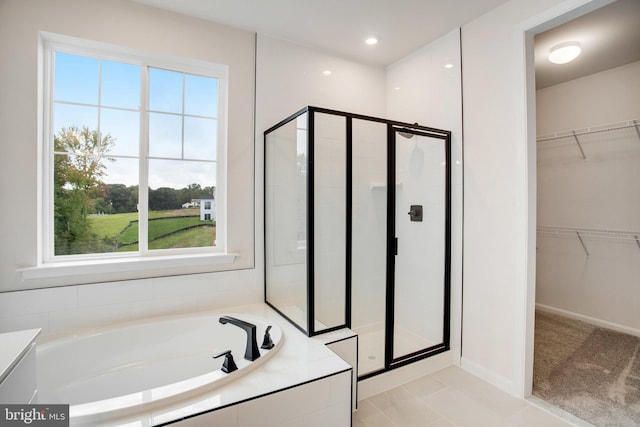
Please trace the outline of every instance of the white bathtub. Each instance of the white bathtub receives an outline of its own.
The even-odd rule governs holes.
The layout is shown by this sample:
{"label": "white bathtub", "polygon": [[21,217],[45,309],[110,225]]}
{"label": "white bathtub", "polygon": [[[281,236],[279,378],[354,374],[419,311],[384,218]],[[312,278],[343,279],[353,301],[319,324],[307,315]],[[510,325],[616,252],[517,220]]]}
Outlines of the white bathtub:
{"label": "white bathtub", "polygon": [[[260,349],[261,357],[252,362],[244,360],[246,332],[232,324],[221,325],[218,320],[223,314],[256,324],[258,346],[260,346],[267,326],[267,320],[253,315],[221,312],[159,318],[39,343],[37,348],[38,382],[38,401],[45,404],[59,403],[70,404],[71,425],[106,421],[145,412],[205,393],[237,378],[265,363],[280,347],[283,341],[282,329],[274,324],[270,332],[275,347],[270,350]],[[214,360],[212,356],[231,349],[238,370],[228,374],[220,370],[224,356]]]}

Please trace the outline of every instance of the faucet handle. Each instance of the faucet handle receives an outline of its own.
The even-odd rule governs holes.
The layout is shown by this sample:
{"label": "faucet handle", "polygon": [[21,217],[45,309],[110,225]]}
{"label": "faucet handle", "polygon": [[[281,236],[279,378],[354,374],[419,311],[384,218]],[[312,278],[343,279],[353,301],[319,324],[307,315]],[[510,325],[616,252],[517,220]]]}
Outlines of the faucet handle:
{"label": "faucet handle", "polygon": [[271,338],[270,334],[270,330],[272,327],[270,324],[266,329],[261,347],[263,349],[270,349],[274,347],[274,344]]}
{"label": "faucet handle", "polygon": [[222,365],[221,370],[226,373],[230,373],[238,369],[234,361],[233,357],[231,353],[231,349],[221,353],[213,356],[213,358],[218,358],[225,355],[225,359]]}

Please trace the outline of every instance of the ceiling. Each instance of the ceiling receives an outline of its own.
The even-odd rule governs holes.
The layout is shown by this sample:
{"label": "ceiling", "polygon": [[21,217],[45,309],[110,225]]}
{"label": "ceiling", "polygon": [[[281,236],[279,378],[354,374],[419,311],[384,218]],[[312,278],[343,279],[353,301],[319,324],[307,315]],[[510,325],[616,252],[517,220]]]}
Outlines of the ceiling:
{"label": "ceiling", "polygon": [[[287,40],[332,54],[374,65],[386,66],[410,54],[456,28],[460,27],[508,0],[499,0],[267,0],[131,0],[136,2]],[[539,89],[640,60],[640,0],[617,0],[611,4],[535,36],[536,84]],[[547,59],[548,50],[556,44],[570,40],[580,41],[583,51],[576,61],[564,65],[551,64]],[[370,36],[375,36],[380,40],[376,46],[368,46],[363,41]]]}
{"label": "ceiling", "polygon": [[[535,38],[536,88],[540,89],[592,74],[640,60],[640,0],[617,0],[617,1],[559,26],[539,34]],[[570,41],[577,41],[581,43],[582,53],[577,59],[567,64],[560,65],[549,62],[547,58],[550,49],[557,44]]]}
{"label": "ceiling", "polygon": [[[132,0],[137,2],[280,38],[333,54],[371,64],[386,66],[406,56],[456,28],[460,27],[501,4],[507,0],[295,0]],[[374,46],[365,45],[364,40],[373,34],[380,42]]]}

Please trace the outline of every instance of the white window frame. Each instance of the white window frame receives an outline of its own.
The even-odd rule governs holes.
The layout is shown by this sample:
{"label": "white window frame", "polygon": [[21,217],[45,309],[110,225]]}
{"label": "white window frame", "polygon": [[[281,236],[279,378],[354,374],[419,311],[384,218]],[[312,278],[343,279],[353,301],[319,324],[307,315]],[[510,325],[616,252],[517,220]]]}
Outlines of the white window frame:
{"label": "white window frame", "polygon": [[[133,49],[56,34],[41,32],[40,37],[40,108],[39,163],[38,256],[38,266],[21,269],[23,279],[58,277],[69,275],[85,275],[89,272],[99,274],[103,271],[155,270],[159,265],[165,267],[198,266],[233,262],[235,255],[226,253],[226,240],[227,233],[226,208],[228,77],[228,66],[196,60],[146,52]],[[54,53],[57,51],[134,64],[142,67],[141,102],[140,108],[141,120],[140,151],[139,207],[146,207],[139,210],[140,229],[144,227],[141,236],[146,234],[148,211],[148,160],[147,109],[148,67],[218,78],[218,124],[216,170],[216,198],[217,204],[216,233],[216,247],[168,249],[150,251],[145,248],[133,253],[104,253],[54,256],[53,143],[53,123]]]}

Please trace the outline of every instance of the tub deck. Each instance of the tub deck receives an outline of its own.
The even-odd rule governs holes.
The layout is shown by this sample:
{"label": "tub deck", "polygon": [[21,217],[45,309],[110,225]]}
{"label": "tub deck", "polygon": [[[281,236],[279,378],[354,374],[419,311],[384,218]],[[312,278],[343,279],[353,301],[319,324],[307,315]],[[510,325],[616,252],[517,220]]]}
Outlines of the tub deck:
{"label": "tub deck", "polygon": [[[270,323],[276,324],[281,328],[283,337],[281,346],[268,362],[241,376],[213,390],[189,396],[150,410],[144,413],[112,419],[104,419],[94,416],[71,418],[71,426],[125,426],[138,427],[168,425],[185,426],[211,425],[212,417],[222,414],[226,417],[231,407],[261,403],[267,396],[273,400],[277,393],[282,393],[284,403],[290,394],[294,400],[304,395],[301,385],[319,383],[321,390],[326,390],[329,395],[318,399],[334,399],[339,395],[343,401],[350,420],[351,396],[352,391],[351,380],[355,373],[350,365],[325,346],[323,341],[307,337],[265,304],[257,304],[247,306],[229,308],[224,312],[241,313],[261,317]],[[245,421],[230,425],[261,425],[260,422]],[[345,335],[354,335],[349,330],[345,330]],[[235,411],[237,420],[239,411]],[[311,391],[314,396],[318,391]],[[216,309],[215,314],[222,313]],[[342,378],[349,378],[345,382]]]}

